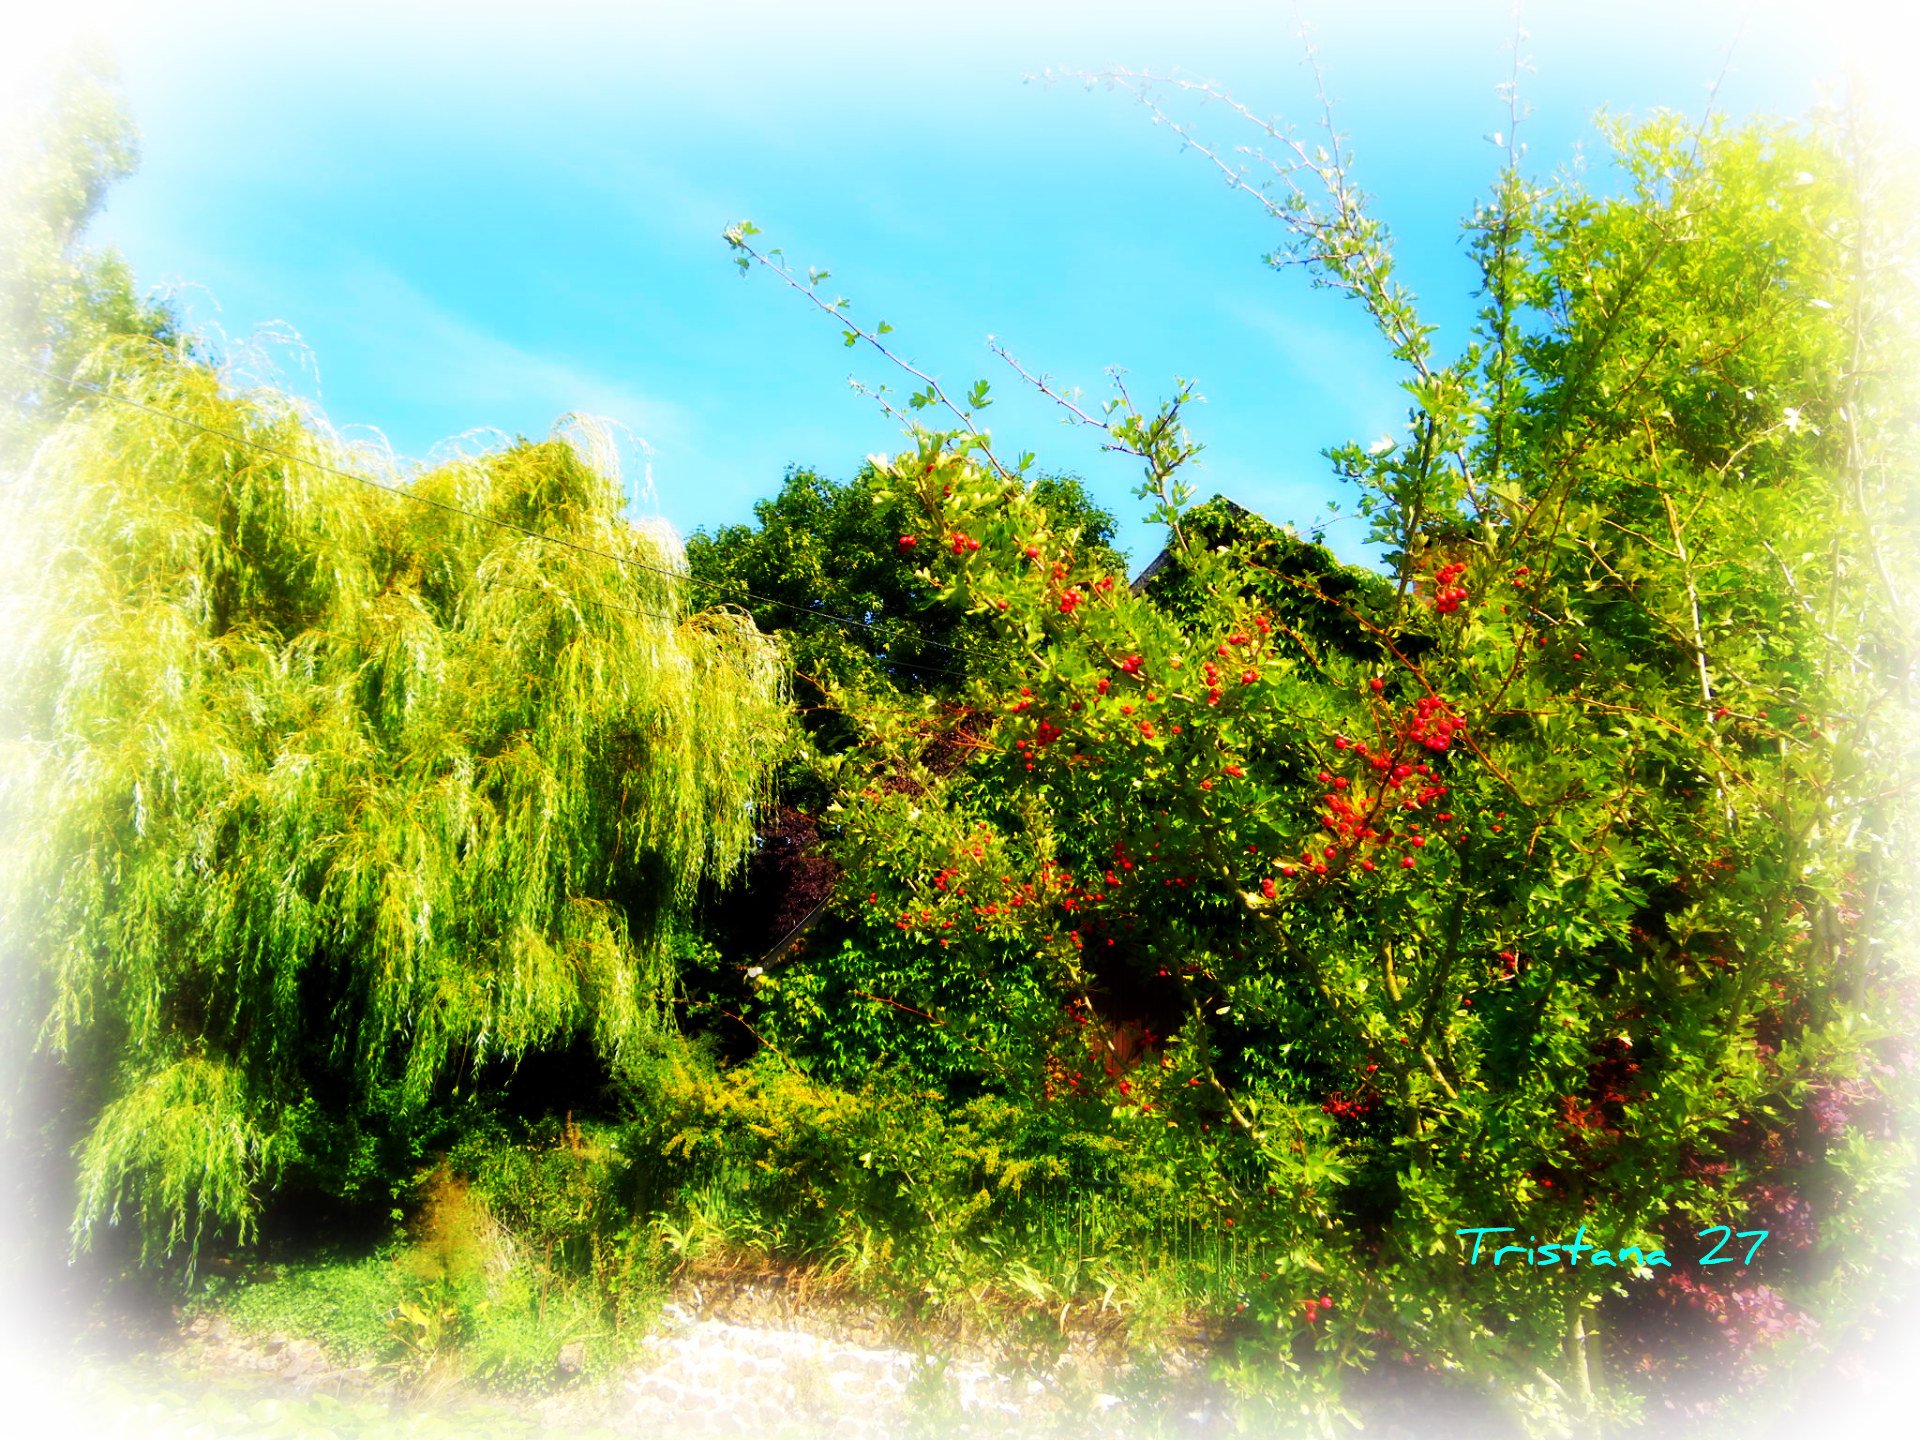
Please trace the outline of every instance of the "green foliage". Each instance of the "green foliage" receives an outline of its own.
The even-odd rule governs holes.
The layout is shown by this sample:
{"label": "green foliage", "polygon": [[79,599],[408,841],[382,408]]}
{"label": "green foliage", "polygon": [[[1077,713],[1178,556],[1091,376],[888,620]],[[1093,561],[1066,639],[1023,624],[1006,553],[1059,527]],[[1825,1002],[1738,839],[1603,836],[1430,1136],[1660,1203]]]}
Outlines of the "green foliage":
{"label": "green foliage", "polygon": [[[273,395],[230,395],[213,372],[131,345],[90,374],[129,405],[94,401],[44,441],[7,517],[33,548],[20,578],[38,601],[8,667],[6,929],[34,960],[21,991],[53,1053],[114,1081],[85,1148],[80,1236],[133,1200],[151,1251],[195,1242],[205,1220],[246,1232],[284,1114],[298,1106],[362,1116],[377,1092],[400,1124],[476,1066],[586,1041],[606,1065],[662,1023],[674,983],[661,949],[666,920],[743,859],[787,730],[781,653],[736,611],[689,609],[672,537],[627,524],[616,486],[563,437],[446,465],[384,491],[326,472],[360,464]],[[150,1120],[184,1136],[196,1119],[218,1122],[218,1142],[143,1147],[138,1132]]]}
{"label": "green foliage", "polygon": [[[277,1335],[316,1339],[335,1363],[403,1376],[465,1376],[500,1391],[544,1391],[560,1376],[561,1350],[576,1340],[585,1342],[589,1371],[622,1353],[611,1340],[623,1314],[650,1296],[644,1255],[625,1274],[597,1273],[579,1266],[539,1226],[554,1197],[530,1197],[511,1188],[526,1172],[513,1163],[527,1152],[511,1145],[497,1126],[477,1129],[448,1161],[425,1171],[414,1186],[412,1216],[405,1240],[354,1260],[327,1255],[297,1259],[245,1284],[213,1284],[202,1307],[225,1315],[241,1333],[262,1339]],[[570,1228],[578,1234],[580,1216],[568,1212]]]}
{"label": "green foliage", "polygon": [[753,1064],[717,1074],[695,1063],[662,1073],[624,1147],[661,1197],[654,1224],[669,1253],[684,1259],[743,1251],[813,1266],[874,1296],[972,1314],[989,1301],[1046,1316],[1057,1336],[1062,1307],[1130,1313],[1151,1302],[1166,1319],[1195,1304],[1228,1304],[1268,1261],[1257,1234],[1237,1236],[1232,1218],[1251,1225],[1262,1209],[1268,1174],[1216,1164],[1221,1157],[1168,1141],[1163,1127],[1099,1104],[1064,1110],[989,1095],[954,1106],[938,1091],[915,1091],[898,1084],[823,1085],[765,1055]]}
{"label": "green foliage", "polygon": [[250,1238],[254,1213],[253,1183],[272,1160],[271,1137],[262,1130],[244,1092],[245,1079],[234,1067],[198,1056],[186,1056],[130,1078],[101,1113],[79,1152],[81,1239],[95,1223],[119,1224],[123,1210],[152,1220],[145,1236],[144,1258],[155,1259],[186,1245],[191,1255],[208,1225],[234,1230],[243,1242]]}
{"label": "green foliage", "polygon": [[375,1366],[393,1358],[394,1340],[386,1317],[403,1298],[401,1278],[390,1256],[384,1252],[358,1259],[324,1258],[289,1267],[273,1277],[235,1286],[216,1297],[215,1306],[241,1333],[262,1339],[278,1334],[311,1338],[322,1342],[331,1360],[345,1366]]}
{"label": "green foliage", "polygon": [[[972,667],[960,712],[992,725],[867,712],[876,737],[839,817],[847,876],[935,972],[1001,978],[1012,954],[1055,1004],[987,1002],[1051,1053],[1043,1101],[1072,1108],[1097,1100],[1163,1143],[1220,1147],[1179,1181],[1264,1164],[1283,1203],[1259,1220],[1275,1278],[1255,1306],[1281,1359],[1364,1364],[1387,1335],[1437,1368],[1471,1367],[1538,1427],[1634,1411],[1632,1371],[1676,1381],[1718,1345],[1686,1320],[1695,1278],[1588,1266],[1512,1284],[1466,1264],[1458,1227],[1508,1224],[1548,1241],[1587,1232],[1697,1260],[1702,1226],[1757,1214],[1775,1249],[1727,1286],[1747,1319],[1714,1381],[1744,1374],[1822,1304],[1810,1274],[1865,1274],[1878,1249],[1840,1244],[1847,1216],[1904,1183],[1884,1119],[1912,1059],[1896,1043],[1912,959],[1895,919],[1915,898],[1893,871],[1912,830],[1914,611],[1898,577],[1914,572],[1912,297],[1894,180],[1856,134],[1772,126],[1693,128],[1659,117],[1613,131],[1626,183],[1618,200],[1531,186],[1511,166],[1469,225],[1488,297],[1479,335],[1443,369],[1341,160],[1292,148],[1286,251],[1372,316],[1414,400],[1404,442],[1330,450],[1395,568],[1387,583],[1355,577],[1220,513],[1189,512],[1175,471],[1190,453],[1174,401],[1149,422],[1123,394],[1102,429],[1140,459],[1171,540],[1162,579],[1135,596],[1019,492],[978,431],[927,432],[879,474],[918,544],[900,559],[945,602],[998,625],[1002,645]],[[832,1010],[814,967],[815,1032],[840,1038],[866,1025],[844,985]],[[962,732],[968,764],[938,760]]]}
{"label": "green foliage", "polygon": [[[968,711],[956,702],[968,675],[995,642],[992,625],[938,602],[934,588],[898,557],[933,538],[910,535],[906,507],[885,495],[871,464],[845,485],[805,470],[790,471],[779,495],[756,506],[756,523],[691,538],[689,566],[709,597],[748,607],[761,629],[787,639],[795,668],[796,691],[815,749],[782,777],[793,801],[820,811],[833,802],[839,786],[830,757],[872,740],[868,714],[892,709],[929,733],[956,732],[943,764],[964,764]],[[912,943],[851,893],[840,893],[797,945],[751,976],[747,991],[714,1001],[821,1079],[852,1081],[881,1066],[893,1069],[909,1084],[1027,1086],[1041,1058],[1031,1038],[1051,1002],[1016,952],[998,957],[991,967],[957,971]],[[1120,564],[1111,547],[1113,523],[1070,477],[1011,482],[1100,563]],[[717,896],[714,909],[758,905],[803,877],[768,875],[747,901]],[[830,824],[821,850],[836,855],[842,848]],[[824,901],[831,888],[830,872],[811,881]],[[763,956],[755,947],[735,970]],[[782,937],[754,936],[760,948]]]}
{"label": "green foliage", "polygon": [[489,1211],[525,1251],[539,1254],[543,1269],[592,1279],[604,1289],[617,1288],[629,1257],[620,1244],[620,1232],[640,1202],[630,1162],[623,1150],[619,1128],[603,1123],[573,1124],[570,1119],[562,1123],[540,1122],[519,1138],[500,1130],[470,1132],[448,1154],[448,1164],[470,1178]]}
{"label": "green foliage", "polygon": [[[1290,527],[1283,529],[1217,495],[1181,514],[1179,542],[1163,552],[1134,583],[1160,608],[1184,623],[1202,621],[1214,597],[1208,587],[1228,575],[1242,603],[1268,615],[1271,623],[1282,623],[1302,653],[1317,658],[1330,651],[1359,664],[1378,664],[1391,654],[1387,647],[1355,617],[1356,610],[1377,611],[1391,598],[1391,586],[1372,570],[1341,564],[1322,544],[1303,541]],[[1394,636],[1403,652],[1420,653],[1425,636]],[[1212,562],[1194,559],[1205,554],[1230,556],[1224,572]]]}
{"label": "green foliage", "polygon": [[756,978],[745,1014],[765,1041],[805,1064],[810,1074],[824,1081],[856,1084],[880,1070],[892,1070],[909,1089],[933,1084],[960,1093],[983,1081],[1000,1090],[1032,1090],[1043,1067],[1045,1050],[1036,1038],[1048,1032],[1058,1010],[1046,979],[1014,948],[997,955],[992,969],[954,966],[903,934],[894,918],[869,913],[847,924],[824,926],[818,942]]}
{"label": "green foliage", "polygon": [[[909,526],[907,509],[887,497],[871,464],[845,485],[799,468],[789,471],[779,495],[755,505],[755,525],[726,526],[711,536],[697,532],[687,543],[688,564],[705,600],[734,603],[749,611],[762,631],[786,635],[805,698],[830,696],[841,687],[856,686],[888,693],[951,693],[966,673],[969,651],[989,641],[991,629],[937,603],[935,593],[912,569],[896,563]],[[1077,530],[1091,553],[1112,559],[1113,522],[1072,477],[1040,477],[1030,482],[1034,495],[1063,528]]]}
{"label": "green foliage", "polygon": [[[1401,368],[1411,408],[1399,441],[1329,449],[1392,572],[1373,576],[1220,500],[1192,507],[1184,382],[1166,405],[1070,412],[1137,460],[1168,551],[1136,590],[1076,482],[1023,479],[975,424],[987,387],[956,400],[735,226],[727,239],[913,377],[911,447],[839,486],[798,470],[749,526],[675,546],[624,522],[614,486],[563,436],[365,487],[325,470],[365,466],[280,398],[240,394],[154,338],[115,271],[59,269],[126,142],[43,147],[41,220],[9,282],[11,341],[149,409],[67,395],[1,523],[29,554],[1,707],[8,750],[0,924],[28,958],[14,1016],[81,1077],[78,1238],[132,1220],[150,1261],[255,1230],[262,1197],[290,1183],[374,1199],[419,1175],[410,1241],[386,1264],[388,1353],[533,1386],[573,1337],[610,1352],[671,1266],[742,1257],[809,1265],[922,1313],[995,1311],[1058,1337],[1074,1315],[1231,1317],[1237,1356],[1322,1429],[1343,1414],[1342,1375],[1405,1351],[1434,1373],[1471,1376],[1540,1432],[1631,1418],[1653,1384],[1744,1385],[1863,1295],[1879,1254],[1917,1241],[1910,1224],[1849,1238],[1912,1193],[1911,880],[1898,861],[1916,837],[1914,315],[1902,177],[1848,127],[1687,125],[1614,123],[1619,195],[1524,178],[1516,152],[1466,226],[1485,301],[1472,342],[1443,362],[1347,164],[1260,121],[1286,200],[1227,170],[1285,229],[1276,255],[1360,306]],[[754,964],[732,953],[721,886],[777,827],[766,777],[795,747],[783,686],[793,666],[813,740],[793,779],[816,787],[836,902],[798,944]],[[1674,1268],[1471,1266],[1459,1229],[1665,1249]],[[274,1304],[362,1334],[373,1280],[323,1272]],[[1768,1249],[1731,1279],[1698,1268],[1700,1230],[1721,1221],[1769,1230]],[[589,1070],[517,1115],[492,1083],[578,1057]]]}

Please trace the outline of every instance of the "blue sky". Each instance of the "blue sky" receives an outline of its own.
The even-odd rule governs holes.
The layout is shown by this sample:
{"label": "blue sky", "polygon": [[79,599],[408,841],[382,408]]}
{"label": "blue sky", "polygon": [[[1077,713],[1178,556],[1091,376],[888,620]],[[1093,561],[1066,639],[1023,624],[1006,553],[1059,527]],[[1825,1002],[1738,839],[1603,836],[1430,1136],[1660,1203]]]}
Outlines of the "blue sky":
{"label": "blue sky", "polygon": [[[1136,473],[1023,389],[982,343],[993,333],[1029,366],[1100,399],[1112,364],[1143,399],[1191,376],[1205,397],[1190,426],[1207,447],[1193,478],[1277,519],[1310,525],[1337,494],[1320,449],[1397,430],[1404,417],[1386,354],[1351,306],[1261,262],[1278,229],[1121,93],[1023,78],[1046,69],[1129,66],[1218,80],[1259,111],[1313,122],[1312,85],[1295,31],[1307,19],[1363,184],[1398,238],[1401,268],[1451,352],[1464,337],[1474,284],[1457,225],[1495,169],[1514,24],[1508,4],[882,6],[442,6],[351,1],[324,6],[93,7],[120,63],[145,150],[141,172],[114,194],[96,232],[240,356],[321,404],[334,425],[418,458],[449,438],[487,427],[539,437],[570,409],[603,415],[634,434],[626,463],[637,506],[686,530],[744,520],[796,462],[839,477],[900,442],[897,425],[846,381],[895,382],[880,357],[842,348],[836,328],[763,274],[740,278],[719,233],[748,217],[798,266],[822,266],[864,321],[888,320],[904,353],[957,389],[987,376],[999,401],[985,416],[1003,448],[1086,478],[1139,563],[1159,544],[1130,493]],[[1608,183],[1593,112],[1699,111],[1732,52],[1719,103],[1729,113],[1802,113],[1837,74],[1862,23],[1883,52],[1898,42],[1871,7],[1845,11],[1854,29],[1800,7],[1527,4],[1528,158],[1543,174],[1587,154],[1593,183]],[[1196,114],[1201,131],[1230,145],[1255,138],[1223,112]],[[1356,556],[1357,524],[1329,530],[1335,548]]]}

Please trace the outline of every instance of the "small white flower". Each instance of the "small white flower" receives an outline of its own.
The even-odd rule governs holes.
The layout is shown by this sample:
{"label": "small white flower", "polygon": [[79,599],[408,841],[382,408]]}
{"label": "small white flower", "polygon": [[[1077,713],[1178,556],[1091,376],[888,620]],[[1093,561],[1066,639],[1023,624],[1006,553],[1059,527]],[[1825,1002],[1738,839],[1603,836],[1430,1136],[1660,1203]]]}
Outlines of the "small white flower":
{"label": "small white flower", "polygon": [[1797,433],[1802,423],[1800,411],[1795,407],[1789,406],[1784,408],[1783,414],[1784,422],[1791,432]]}

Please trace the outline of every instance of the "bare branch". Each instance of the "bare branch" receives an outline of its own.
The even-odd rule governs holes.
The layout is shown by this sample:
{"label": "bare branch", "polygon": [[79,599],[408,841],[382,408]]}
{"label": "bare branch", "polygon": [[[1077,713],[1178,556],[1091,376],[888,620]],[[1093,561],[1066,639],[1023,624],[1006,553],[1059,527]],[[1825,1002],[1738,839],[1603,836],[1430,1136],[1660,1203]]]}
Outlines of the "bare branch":
{"label": "bare branch", "polygon": [[[957,419],[997,474],[1009,482],[1018,482],[1018,476],[1004,465],[992,451],[987,435],[974,424],[970,413],[955,403],[935,378],[913,365],[844,313],[848,302],[841,298],[830,303],[820,298],[815,287],[816,276],[804,284],[786,266],[749,244],[750,227],[743,223],[728,228],[723,234],[728,244],[779,277],[785,284],[844,327],[844,333],[871,346],[892,364],[928,387],[926,392]],[[879,400],[879,393],[855,382],[855,388]],[[882,400],[889,413],[899,416],[899,412]]]}

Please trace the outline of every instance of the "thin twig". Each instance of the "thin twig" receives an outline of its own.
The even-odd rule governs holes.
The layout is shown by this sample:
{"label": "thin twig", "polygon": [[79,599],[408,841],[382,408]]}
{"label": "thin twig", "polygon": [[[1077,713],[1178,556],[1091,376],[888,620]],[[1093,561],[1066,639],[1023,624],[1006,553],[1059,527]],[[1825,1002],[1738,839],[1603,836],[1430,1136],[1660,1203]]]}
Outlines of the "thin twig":
{"label": "thin twig", "polygon": [[[1008,482],[1017,482],[1017,477],[1001,463],[990,447],[987,436],[974,423],[970,413],[956,404],[935,378],[918,368],[888,347],[873,333],[848,318],[843,311],[849,302],[842,298],[830,303],[821,299],[812,283],[804,284],[782,264],[757,250],[747,241],[748,228],[744,224],[731,227],[723,234],[729,244],[775,274],[790,288],[845,327],[847,334],[864,341],[891,363],[928,387],[928,393],[951,413],[978,444],[978,448],[996,472]],[[897,416],[899,412],[889,405],[888,410]]]}

